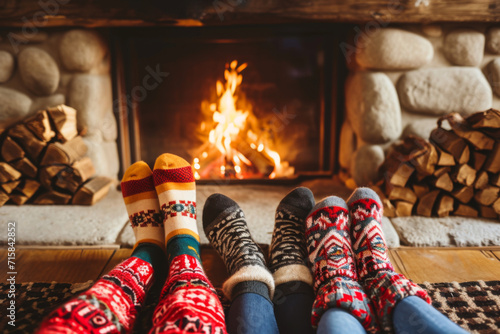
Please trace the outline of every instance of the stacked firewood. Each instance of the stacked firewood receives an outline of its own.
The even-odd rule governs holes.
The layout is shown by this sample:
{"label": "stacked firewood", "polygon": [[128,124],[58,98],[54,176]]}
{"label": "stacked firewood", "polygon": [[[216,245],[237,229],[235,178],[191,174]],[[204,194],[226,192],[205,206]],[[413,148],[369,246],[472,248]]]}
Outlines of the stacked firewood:
{"label": "stacked firewood", "polygon": [[85,156],[87,152],[87,147],[77,130],[76,117],[76,109],[63,105],[43,110],[5,130],[0,137],[0,207],[9,201],[18,205],[27,203],[40,204],[71,204],[91,205],[103,198],[108,192],[111,180],[104,177],[94,177],[95,169],[89,157]]}
{"label": "stacked firewood", "polygon": [[440,118],[428,141],[416,136],[409,136],[402,142],[392,147],[381,167],[384,179],[376,185],[383,198],[386,216],[408,216],[414,214],[429,217],[455,215],[473,217],[497,218],[500,214],[500,111],[491,109],[490,110],[473,114],[465,119],[457,113],[451,113]]}

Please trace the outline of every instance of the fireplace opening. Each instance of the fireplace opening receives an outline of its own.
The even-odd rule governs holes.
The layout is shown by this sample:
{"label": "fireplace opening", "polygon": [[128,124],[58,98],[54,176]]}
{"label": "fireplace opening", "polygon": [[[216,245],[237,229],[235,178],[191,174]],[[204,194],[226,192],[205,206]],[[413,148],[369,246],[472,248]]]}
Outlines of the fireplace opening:
{"label": "fireplace opening", "polygon": [[[294,180],[301,176],[332,175],[334,150],[332,143],[335,132],[335,108],[332,95],[335,58],[333,48],[335,36],[331,31],[306,26],[301,28],[277,26],[255,29],[236,27],[231,29],[215,28],[164,29],[154,32],[150,30],[135,30],[120,40],[120,51],[124,60],[122,68],[126,92],[134,92],[134,87],[143,87],[148,98],[132,97],[127,116],[131,144],[129,149],[132,161],[143,160],[152,165],[156,157],[165,151],[185,157],[191,162],[196,171],[196,178],[201,181],[222,179],[229,180]],[[152,71],[161,72],[161,81],[151,89],[144,88],[144,80]]]}

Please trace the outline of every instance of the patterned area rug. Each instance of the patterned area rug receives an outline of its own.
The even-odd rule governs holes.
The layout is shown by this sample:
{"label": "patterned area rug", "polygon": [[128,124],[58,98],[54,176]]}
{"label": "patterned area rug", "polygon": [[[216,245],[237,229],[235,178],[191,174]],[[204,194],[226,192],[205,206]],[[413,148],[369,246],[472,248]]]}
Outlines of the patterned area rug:
{"label": "patterned area rug", "polygon": [[[462,283],[426,283],[420,285],[427,290],[434,302],[434,306],[453,321],[472,333],[500,333],[500,281],[475,281]],[[55,306],[59,305],[73,296],[83,291],[91,286],[93,282],[89,281],[85,283],[72,284],[62,283],[34,283],[16,284],[16,304],[15,327],[9,326],[6,310],[9,301],[8,296],[9,284],[0,284],[0,302],[1,306],[0,332],[7,333],[32,333],[40,322]],[[158,293],[153,293],[137,324],[135,332],[140,333],[146,332],[151,314],[154,310],[155,301],[158,297]],[[227,301],[223,301],[223,305],[227,305]]]}
{"label": "patterned area rug", "polygon": [[454,282],[448,283],[428,283],[420,284],[429,294],[433,302],[433,306],[446,315],[453,321],[465,329],[473,333],[500,333],[500,281],[474,281],[461,283]]}

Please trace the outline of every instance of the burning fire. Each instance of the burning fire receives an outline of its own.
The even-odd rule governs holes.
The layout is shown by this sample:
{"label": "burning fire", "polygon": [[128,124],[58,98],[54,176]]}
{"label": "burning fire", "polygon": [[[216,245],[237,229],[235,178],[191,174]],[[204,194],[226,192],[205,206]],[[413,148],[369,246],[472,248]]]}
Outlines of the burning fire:
{"label": "burning fire", "polygon": [[245,103],[237,103],[238,99],[242,94],[239,90],[243,77],[241,73],[247,66],[246,62],[238,66],[236,59],[227,65],[224,72],[225,84],[220,81],[216,82],[217,103],[208,103],[207,120],[201,123],[200,129],[204,143],[194,154],[193,166],[195,170],[195,178],[236,178],[240,179],[254,177],[267,177],[272,178],[289,176],[294,174],[294,168],[289,166],[288,162],[282,162],[279,153],[270,148],[274,145],[263,133],[262,126],[252,126],[250,119],[257,120],[251,110],[251,105],[241,106]]}

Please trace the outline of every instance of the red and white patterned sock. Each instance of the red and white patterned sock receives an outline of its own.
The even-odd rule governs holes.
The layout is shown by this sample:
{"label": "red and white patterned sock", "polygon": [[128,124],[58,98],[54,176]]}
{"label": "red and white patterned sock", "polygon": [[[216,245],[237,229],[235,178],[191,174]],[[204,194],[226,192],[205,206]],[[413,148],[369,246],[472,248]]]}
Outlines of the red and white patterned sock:
{"label": "red and white patterned sock", "polygon": [[52,312],[42,323],[37,333],[41,334],[50,333],[131,333],[136,317],[145,301],[145,295],[153,280],[153,268],[149,263],[136,257],[131,257],[117,266],[110,272],[97,281],[91,288]]}
{"label": "red and white patterned sock", "polygon": [[374,305],[379,322],[384,331],[392,332],[392,312],[399,301],[409,296],[418,296],[430,304],[431,300],[424,290],[401,274],[396,273],[388,257],[388,250],[381,227],[381,221],[383,214],[383,207],[377,194],[371,188],[357,188],[348,200],[348,204],[352,220],[351,234],[357,269],[364,288]]}
{"label": "red and white patterned sock", "polygon": [[347,205],[343,199],[333,196],[325,199],[316,205],[306,219],[306,243],[309,256],[309,261],[314,277],[314,288],[316,295],[312,312],[312,323],[316,328],[323,313],[331,308],[343,308],[359,320],[367,331],[376,333],[378,328],[370,300],[363,290],[357,279],[356,267],[354,261],[349,234],[350,226]]}
{"label": "red and white patterned sock", "polygon": [[159,303],[153,315],[153,326],[150,332],[151,334],[168,333],[190,333],[221,334],[226,333],[225,320],[223,308],[216,292],[206,276],[199,260],[191,255],[184,254],[175,257],[170,265],[169,274],[168,278],[162,291]]}

